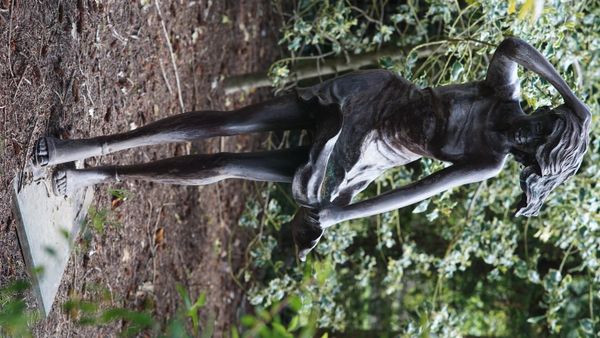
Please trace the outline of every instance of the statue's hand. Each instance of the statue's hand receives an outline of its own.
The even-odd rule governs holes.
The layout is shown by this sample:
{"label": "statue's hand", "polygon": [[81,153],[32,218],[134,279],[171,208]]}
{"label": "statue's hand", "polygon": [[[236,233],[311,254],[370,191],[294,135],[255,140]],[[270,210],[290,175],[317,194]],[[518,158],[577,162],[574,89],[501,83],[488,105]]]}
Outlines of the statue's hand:
{"label": "statue's hand", "polygon": [[316,228],[321,228],[320,210],[318,209],[312,209],[307,208],[304,213],[304,220],[305,224],[309,225]]}
{"label": "statue's hand", "polygon": [[339,213],[336,208],[332,206],[328,206],[321,209],[307,209],[304,216],[304,222],[313,226],[318,227],[322,229],[325,229],[337,223],[338,221],[336,217]]}
{"label": "statue's hand", "polygon": [[307,255],[317,244],[323,234],[324,229],[338,223],[337,217],[339,214],[334,207],[327,207],[322,209],[308,208],[302,208],[296,217],[300,216],[300,218],[294,218],[302,222],[293,221],[293,226],[292,228],[294,240],[299,250],[298,255],[301,261],[305,260]]}

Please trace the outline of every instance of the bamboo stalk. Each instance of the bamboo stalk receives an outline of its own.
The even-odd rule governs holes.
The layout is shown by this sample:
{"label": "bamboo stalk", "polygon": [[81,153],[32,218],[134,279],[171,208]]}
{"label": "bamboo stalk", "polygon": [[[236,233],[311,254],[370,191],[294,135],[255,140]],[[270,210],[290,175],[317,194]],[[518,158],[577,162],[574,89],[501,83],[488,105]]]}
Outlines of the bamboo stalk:
{"label": "bamboo stalk", "polygon": [[[389,57],[393,60],[397,60],[403,58],[412,49],[407,47],[389,47],[377,51],[351,56],[349,61],[343,56],[325,60],[318,68],[315,63],[310,61],[298,62],[292,70],[292,75],[284,82],[289,83],[302,80],[339,73],[350,70],[356,70],[362,67],[376,64],[382,57]],[[267,74],[263,72],[252,73],[232,76],[225,79],[223,85],[226,94],[232,94],[241,91],[247,91],[258,88],[265,87],[270,87],[272,84]],[[415,50],[418,58],[426,57],[432,54],[437,47],[435,46],[429,46]]]}

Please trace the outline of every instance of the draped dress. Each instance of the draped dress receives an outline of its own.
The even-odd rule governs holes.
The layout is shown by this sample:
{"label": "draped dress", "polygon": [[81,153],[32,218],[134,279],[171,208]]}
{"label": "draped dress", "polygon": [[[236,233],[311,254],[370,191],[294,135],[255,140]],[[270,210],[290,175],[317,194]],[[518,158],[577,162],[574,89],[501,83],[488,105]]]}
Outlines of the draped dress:
{"label": "draped dress", "polygon": [[434,92],[428,88],[420,88],[395,73],[385,70],[367,70],[355,72],[329,80],[314,86],[296,89],[300,100],[317,103],[322,109],[315,113],[316,127],[308,161],[295,172],[292,185],[293,196],[300,205],[314,209],[327,204],[348,205],[354,196],[364,189],[386,170],[392,167],[406,164],[428,154],[427,146],[441,126],[436,126],[436,112],[440,109],[434,109],[436,98]]}

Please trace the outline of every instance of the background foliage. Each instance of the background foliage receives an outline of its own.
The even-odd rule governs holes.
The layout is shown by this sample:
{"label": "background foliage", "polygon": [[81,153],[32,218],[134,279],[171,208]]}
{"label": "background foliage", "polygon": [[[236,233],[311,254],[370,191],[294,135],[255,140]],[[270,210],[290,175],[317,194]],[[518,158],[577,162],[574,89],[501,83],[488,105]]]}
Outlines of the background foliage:
{"label": "background foliage", "polygon": [[[238,276],[250,286],[249,301],[255,306],[267,308],[297,296],[301,301],[296,318],[302,325],[313,324],[325,331],[345,332],[348,336],[367,333],[384,336],[561,336],[571,337],[596,336],[600,329],[600,289],[599,164],[598,114],[600,102],[600,5],[598,1],[515,1],[476,0],[342,1],[298,0],[291,9],[276,1],[285,19],[281,41],[290,55],[274,63],[269,72],[278,88],[294,87],[294,67],[300,62],[314,62],[315,67],[323,66],[332,57],[344,57],[351,63],[354,55],[397,46],[397,55],[380,59],[377,66],[390,69],[421,86],[437,86],[483,79],[495,46],[507,36],[517,36],[529,42],[545,55],[593,112],[590,148],[578,175],[564,184],[551,195],[539,217],[527,218],[513,216],[520,194],[517,162],[508,161],[502,173],[496,178],[443,193],[417,205],[369,218],[339,224],[328,231],[306,264],[286,261],[289,256],[277,243],[278,231],[295,211],[288,186],[268,185],[261,195],[250,201],[240,223],[257,235],[249,248],[248,266]],[[445,166],[437,161],[423,160],[419,164],[388,172],[358,198],[366,198],[415,180]],[[556,91],[537,75],[521,70],[523,104],[529,110],[544,105],[556,105],[562,102]],[[271,139],[272,147],[296,142],[293,134]]]}

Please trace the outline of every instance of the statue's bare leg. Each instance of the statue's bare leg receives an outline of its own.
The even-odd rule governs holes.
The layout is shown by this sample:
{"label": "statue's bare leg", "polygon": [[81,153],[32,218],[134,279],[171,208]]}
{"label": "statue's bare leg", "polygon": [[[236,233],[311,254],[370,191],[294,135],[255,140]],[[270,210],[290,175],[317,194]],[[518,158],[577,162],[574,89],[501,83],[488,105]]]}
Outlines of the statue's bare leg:
{"label": "statue's bare leg", "polygon": [[229,178],[238,178],[258,181],[291,182],[296,169],[308,160],[309,147],[298,147],[283,150],[248,153],[226,153],[191,155],[171,158],[153,162],[135,165],[117,166],[107,166],[83,169],[61,169],[56,171],[53,176],[53,186],[55,194],[63,196],[83,187],[103,183],[117,182],[123,180],[136,179],[169,184],[190,185],[205,185]]}
{"label": "statue's bare leg", "polygon": [[218,136],[225,136],[246,133],[308,128],[313,125],[312,110],[311,106],[307,103],[300,101],[294,93],[232,111],[206,111],[190,112],[165,118],[128,132],[86,139],[74,140],[62,140],[50,137],[42,137],[36,144],[33,158],[34,164],[41,166],[54,165],[106,154],[135,147],[167,143],[182,142]]}

